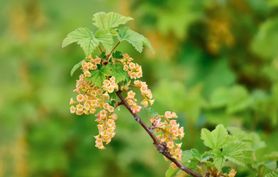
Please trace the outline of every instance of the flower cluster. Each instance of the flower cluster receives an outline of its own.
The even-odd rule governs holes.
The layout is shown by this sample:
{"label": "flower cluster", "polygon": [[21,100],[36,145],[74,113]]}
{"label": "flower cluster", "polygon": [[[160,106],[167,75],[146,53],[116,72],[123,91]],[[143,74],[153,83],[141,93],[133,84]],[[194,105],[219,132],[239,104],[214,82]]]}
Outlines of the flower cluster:
{"label": "flower cluster", "polygon": [[76,87],[73,91],[77,93],[77,95],[75,99],[71,98],[70,101],[70,111],[71,113],[75,113],[77,115],[81,115],[86,114],[86,115],[95,113],[97,108],[99,108],[101,104],[103,104],[109,97],[110,96],[102,92],[102,90],[97,87],[92,85],[86,80],[84,75],[80,75],[79,80],[78,79],[76,83]]}
{"label": "flower cluster", "polygon": [[146,83],[147,82],[143,82],[139,80],[135,80],[134,82],[134,86],[140,89],[141,95],[143,98],[142,102],[141,100],[141,106],[142,104],[145,108],[146,107],[153,104],[154,103],[153,96],[151,91],[148,87]]}
{"label": "flower cluster", "polygon": [[142,69],[140,65],[136,63],[132,62],[133,60],[128,54],[124,54],[123,57],[123,59],[121,59],[122,65],[123,63],[123,68],[128,74],[131,79],[135,79],[143,77],[142,76]]}
{"label": "flower cluster", "polygon": [[156,133],[158,138],[159,139],[161,143],[165,143],[167,147],[170,154],[175,158],[179,160],[181,160],[182,152],[181,147],[182,143],[176,143],[177,141],[182,139],[184,136],[184,129],[173,119],[177,118],[177,117],[176,113],[168,111],[166,111],[164,115],[158,115],[150,119],[151,123],[152,123],[152,127]]}
{"label": "flower cluster", "polygon": [[104,91],[108,91],[106,92],[111,93],[115,91],[116,90],[118,90],[118,84],[117,84],[114,76],[112,76],[112,77],[103,81],[103,87]]}
{"label": "flower cluster", "polygon": [[98,69],[97,68],[97,65],[101,63],[101,58],[93,58],[90,56],[87,57],[88,61],[83,61],[82,64],[82,68],[83,74],[86,78],[91,77],[91,72],[89,71],[94,70]]}
{"label": "flower cluster", "polygon": [[76,82],[76,87],[74,91],[77,95],[75,99],[73,98],[70,99],[70,112],[77,115],[90,114],[95,114],[98,109],[103,109],[96,114],[98,125],[99,135],[95,136],[96,141],[96,146],[100,149],[104,149],[103,143],[108,144],[115,135],[115,120],[117,119],[117,115],[114,112],[114,107],[107,103],[110,98],[109,94],[118,89],[118,86],[115,81],[115,77],[111,77],[103,82],[102,88],[96,86],[92,83],[87,80],[88,77],[91,77],[91,71],[95,70],[97,69],[97,65],[101,64],[101,59],[97,57],[98,58],[92,58],[90,55],[86,60],[82,61],[81,70],[82,68],[82,73],[79,78]]}
{"label": "flower cluster", "polygon": [[125,99],[130,107],[133,113],[137,113],[140,112],[141,108],[142,107],[137,104],[137,99],[135,98],[136,94],[134,91],[128,91],[126,99]]}
{"label": "flower cluster", "polygon": [[117,119],[117,115],[114,112],[114,107],[110,105],[107,103],[106,102],[103,106],[103,109],[97,114],[97,118],[96,120],[98,123],[97,128],[98,126],[99,135],[95,136],[95,146],[100,149],[104,149],[104,147],[103,143],[107,144],[111,142],[111,140],[115,135],[115,131],[116,127],[115,120]]}

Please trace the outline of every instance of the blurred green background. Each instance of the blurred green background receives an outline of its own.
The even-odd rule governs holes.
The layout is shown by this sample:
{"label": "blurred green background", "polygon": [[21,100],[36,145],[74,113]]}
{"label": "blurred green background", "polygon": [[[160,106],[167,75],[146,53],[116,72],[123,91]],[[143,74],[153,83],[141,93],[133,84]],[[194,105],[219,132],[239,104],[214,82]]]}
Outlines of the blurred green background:
{"label": "blurred green background", "polygon": [[[142,56],[127,45],[121,44],[120,49],[128,52],[143,66],[144,80],[148,82],[156,99],[155,110],[161,113],[167,110],[178,112],[180,123],[185,127],[184,150],[193,147],[204,150],[200,138],[200,128],[205,127],[212,129],[219,123],[229,126],[236,126],[259,134],[267,146],[258,152],[257,161],[278,158],[278,0],[118,0],[87,0],[79,1],[69,0],[49,1],[31,0],[0,0],[0,94],[0,177],[147,177],[163,177],[169,164],[158,154],[143,130],[134,122],[128,112],[122,109],[119,116],[117,134],[112,143],[108,145],[105,151],[100,151],[94,147],[93,136],[97,134],[96,124],[93,116],[78,117],[70,114],[68,103],[78,75],[71,78],[69,74],[71,67],[83,58],[82,50],[75,45],[61,50],[61,42],[67,33],[80,26],[90,26],[92,14],[99,11],[113,11],[132,17],[136,20],[130,23],[131,27],[149,38],[156,52],[145,51]],[[238,176],[255,176],[252,170],[244,169],[239,171]]]}

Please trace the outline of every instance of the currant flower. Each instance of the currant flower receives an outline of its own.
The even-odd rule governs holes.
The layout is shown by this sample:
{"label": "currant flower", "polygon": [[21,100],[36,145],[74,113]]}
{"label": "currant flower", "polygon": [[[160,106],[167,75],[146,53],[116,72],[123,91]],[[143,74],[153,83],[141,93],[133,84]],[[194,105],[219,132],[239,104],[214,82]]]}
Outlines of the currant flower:
{"label": "currant flower", "polygon": [[133,113],[137,113],[140,112],[142,107],[137,104],[137,99],[135,98],[136,94],[134,91],[128,91],[127,95],[126,100],[131,109]]}
{"label": "currant flower", "polygon": [[149,89],[147,84],[145,83],[147,82],[143,82],[139,80],[135,80],[134,82],[134,86],[140,90],[141,95],[143,98],[142,102],[141,100],[141,105],[143,105],[145,107],[153,105],[154,102],[152,93],[150,89]]}
{"label": "currant flower", "polygon": [[111,93],[115,91],[116,90],[118,90],[118,84],[117,84],[114,76],[110,77],[112,78],[103,81],[103,86],[102,86],[104,90],[108,92],[109,93]]}
{"label": "currant flower", "polygon": [[154,117],[151,118],[150,121],[152,124],[152,128],[157,135],[157,136],[161,143],[165,143],[168,149],[170,154],[174,157],[179,160],[181,160],[182,154],[181,145],[183,144],[178,142],[184,137],[184,129],[173,119],[177,117],[176,113],[168,111],[167,111],[162,115],[158,115]]}
{"label": "currant flower", "polygon": [[132,62],[133,60],[128,54],[124,54],[122,59],[120,61],[122,62],[124,71],[126,71],[131,79],[134,79],[141,78],[143,74],[142,72],[142,68],[139,64]]}
{"label": "currant flower", "polygon": [[[107,109],[103,109],[97,114],[97,118],[96,120],[98,123],[97,128],[98,126],[99,135],[95,136],[95,146],[100,149],[104,149],[104,147],[103,143],[107,144],[110,143],[112,139],[115,135],[116,126],[115,122],[117,118],[117,115],[114,113],[113,112],[109,104],[105,102],[104,107]],[[114,111],[114,108],[113,109]]]}

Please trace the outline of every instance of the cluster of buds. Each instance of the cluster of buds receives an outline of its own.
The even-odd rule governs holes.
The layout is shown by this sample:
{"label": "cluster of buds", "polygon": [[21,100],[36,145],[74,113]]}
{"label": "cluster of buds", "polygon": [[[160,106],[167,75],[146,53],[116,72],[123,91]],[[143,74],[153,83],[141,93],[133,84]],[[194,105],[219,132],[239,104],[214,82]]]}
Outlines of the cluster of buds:
{"label": "cluster of buds", "polygon": [[128,74],[131,79],[135,79],[143,77],[142,76],[142,69],[140,65],[136,63],[132,62],[133,60],[128,54],[124,54],[123,57],[123,59],[121,59],[122,65],[123,63],[123,68]]}
{"label": "cluster of buds", "polygon": [[99,134],[96,136],[95,137],[95,146],[100,149],[104,149],[104,143],[107,144],[111,142],[111,140],[115,135],[115,131],[116,127],[115,120],[117,119],[117,115],[114,112],[114,107],[110,105],[107,103],[106,102],[103,106],[103,109],[97,114],[97,118],[96,120],[98,123],[97,127],[98,127]]}
{"label": "cluster of buds", "polygon": [[145,107],[149,106],[149,105],[151,106],[154,102],[152,93],[150,89],[149,89],[147,84],[145,83],[147,82],[143,82],[139,80],[135,80],[134,82],[134,86],[140,89],[141,95],[143,98],[142,102],[141,100],[141,105]]}
{"label": "cluster of buds", "polygon": [[175,158],[181,161],[182,153],[181,147],[182,143],[175,143],[180,140],[184,137],[184,129],[173,119],[177,118],[177,117],[176,113],[168,111],[166,111],[164,115],[158,115],[150,119],[150,120],[152,124],[152,128],[155,132],[160,142],[166,144],[167,147],[170,154]]}
{"label": "cluster of buds", "polygon": [[86,78],[91,77],[91,72],[89,71],[95,70],[97,69],[97,65],[101,63],[101,59],[97,57],[98,58],[93,58],[90,56],[87,57],[88,61],[83,61],[82,64],[82,68],[83,74]]}
{"label": "cluster of buds", "polygon": [[109,93],[110,93],[119,88],[115,81],[114,77],[109,78],[103,82],[103,87],[101,88],[96,86],[85,78],[91,77],[91,71],[96,70],[98,64],[101,64],[101,59],[97,57],[98,58],[93,58],[90,56],[85,60],[87,61],[83,60],[81,68],[83,73],[79,77],[79,78],[76,82],[76,87],[74,91],[77,95],[75,99],[71,98],[70,101],[70,112],[77,115],[90,114],[95,114],[98,109],[103,109],[96,115],[98,124],[99,135],[95,136],[96,141],[96,146],[100,149],[104,149],[103,143],[108,144],[115,135],[115,120],[118,118],[114,112],[114,107],[108,104],[107,102],[110,98]]}
{"label": "cluster of buds", "polygon": [[134,91],[128,91],[126,99],[125,99],[130,107],[133,113],[137,113],[140,112],[141,108],[142,107],[137,104],[137,99],[135,98],[136,94]]}
{"label": "cluster of buds", "polygon": [[103,87],[104,91],[108,91],[106,92],[111,93],[115,91],[116,90],[118,90],[118,84],[117,84],[114,76],[112,76],[112,77],[103,81]]}
{"label": "cluster of buds", "polygon": [[106,102],[106,101],[109,97],[110,96],[102,92],[102,90],[95,86],[93,86],[86,80],[84,75],[80,75],[79,80],[78,79],[76,83],[76,87],[73,91],[77,93],[77,95],[75,99],[71,98],[70,101],[70,112],[77,115],[81,115],[86,114],[86,115],[95,113],[97,108],[99,108],[102,104]]}

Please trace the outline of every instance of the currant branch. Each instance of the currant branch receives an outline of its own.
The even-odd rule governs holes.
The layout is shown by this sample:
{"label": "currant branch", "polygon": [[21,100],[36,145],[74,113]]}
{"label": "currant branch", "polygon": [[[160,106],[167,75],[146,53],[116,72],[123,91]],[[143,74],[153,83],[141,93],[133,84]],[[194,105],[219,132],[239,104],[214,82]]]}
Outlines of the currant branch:
{"label": "currant branch", "polygon": [[[172,166],[166,171],[166,176],[180,175],[178,171],[184,171],[185,173],[194,177],[235,177],[237,171],[232,168],[227,172],[222,171],[222,167],[228,167],[230,162],[240,165],[247,163],[250,166],[254,166],[250,162],[259,146],[262,148],[264,143],[252,135],[233,128],[229,131],[221,124],[211,131],[202,128],[201,134],[201,138],[209,150],[201,154],[197,149],[188,150],[183,153],[187,156],[186,166],[182,164],[182,145],[181,141],[184,136],[184,128],[176,121],[177,115],[175,112],[167,111],[162,115],[156,114],[149,119],[152,125],[148,126],[138,114],[143,108],[151,108],[155,100],[154,100],[151,89],[149,89],[147,83],[141,80],[143,76],[142,67],[127,53],[120,51],[115,51],[119,44],[124,41],[130,44],[136,50],[141,53],[144,47],[152,48],[150,43],[147,38],[129,28],[126,24],[133,18],[110,12],[108,13],[100,12],[93,15],[93,21],[94,29],[84,28],[78,28],[68,34],[63,41],[62,48],[76,42],[83,50],[86,57],[72,67],[71,74],[72,76],[76,70],[81,69],[80,77],[76,81],[76,86],[73,91],[76,95],[70,99],[70,112],[77,115],[94,115],[97,123],[98,135],[95,136],[95,146],[99,149],[104,149],[111,141],[116,134],[116,121],[119,117],[115,111],[117,107],[123,105],[131,114],[135,120],[148,134],[151,138],[156,149],[177,168],[173,169]],[[260,144],[255,148],[251,148],[255,144]],[[275,174],[275,172],[268,174]]]}
{"label": "currant branch", "polygon": [[190,175],[194,177],[202,177],[202,175],[188,168],[181,163],[170,154],[167,146],[166,143],[161,143],[153,133],[151,129],[149,129],[145,123],[142,120],[139,115],[133,112],[129,105],[121,94],[121,91],[119,91],[115,93],[117,94],[117,95],[121,101],[123,106],[129,111],[135,120],[135,121],[139,123],[148,134],[151,138],[153,141],[153,143],[157,150],[159,152],[163,155],[169,160],[173,162],[178,168]]}
{"label": "currant branch", "polygon": [[[84,51],[86,58],[74,66],[72,70],[72,75],[79,67],[82,71],[76,83],[76,87],[73,91],[76,93],[76,97],[70,99],[70,112],[77,115],[95,115],[99,134],[95,136],[95,146],[99,149],[105,149],[105,145],[109,144],[116,133],[116,125],[117,115],[114,109],[121,105],[125,106],[135,119],[144,129],[152,139],[157,150],[167,159],[177,166],[181,170],[194,177],[201,177],[201,175],[193,171],[180,163],[182,157],[181,140],[184,136],[184,128],[175,120],[177,116],[175,112],[167,111],[162,115],[156,115],[150,118],[151,127],[148,127],[137,114],[144,108],[151,107],[154,102],[152,92],[148,87],[147,83],[141,80],[143,75],[142,68],[139,64],[134,62],[134,59],[127,54],[119,51],[114,52],[122,40],[131,44],[138,52],[142,52],[144,46],[151,48],[150,42],[142,35],[132,30],[124,25],[133,18],[125,17],[115,13],[105,13],[101,12],[93,15],[93,23],[98,30],[94,32],[87,28],[78,28],[67,35],[63,42],[62,46],[64,47],[70,44],[75,43],[79,44]],[[111,49],[108,54],[104,55],[102,51],[106,51]],[[140,96],[137,96],[135,90],[140,90]],[[99,49],[99,54],[94,50]],[[120,100],[117,100],[117,95]]]}

